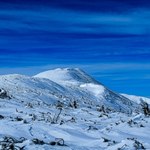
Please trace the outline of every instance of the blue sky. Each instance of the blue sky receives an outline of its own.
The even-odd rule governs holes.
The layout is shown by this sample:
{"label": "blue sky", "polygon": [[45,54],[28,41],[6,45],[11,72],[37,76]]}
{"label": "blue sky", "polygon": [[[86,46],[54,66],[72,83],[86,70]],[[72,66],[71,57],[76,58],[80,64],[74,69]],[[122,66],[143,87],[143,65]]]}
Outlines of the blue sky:
{"label": "blue sky", "polygon": [[45,0],[41,1],[37,0],[24,1],[16,0],[0,0],[0,74],[17,73],[32,75],[42,71],[59,67],[78,67],[83,69],[108,87],[115,91],[145,96],[150,97],[150,26],[150,2],[147,0],[132,0],[128,1],[114,0],[106,0],[102,2],[98,0],[74,0]]}

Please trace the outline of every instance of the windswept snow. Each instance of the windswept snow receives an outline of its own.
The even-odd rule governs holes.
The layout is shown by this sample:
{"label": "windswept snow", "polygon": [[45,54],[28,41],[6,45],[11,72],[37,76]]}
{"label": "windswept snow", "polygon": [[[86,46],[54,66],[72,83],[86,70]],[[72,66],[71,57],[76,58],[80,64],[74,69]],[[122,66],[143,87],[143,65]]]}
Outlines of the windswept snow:
{"label": "windswept snow", "polygon": [[96,96],[100,96],[101,95],[105,92],[105,88],[101,85],[91,83],[87,83],[85,84],[81,84],[80,87],[92,93]]}
{"label": "windswept snow", "polygon": [[[0,128],[1,126],[0,135],[0,149],[5,150],[7,148],[1,148],[5,145],[13,144],[14,147],[19,150],[19,147],[25,150],[88,150],[118,150],[116,149],[125,150],[140,150],[144,148],[146,149],[150,149],[150,121],[149,116],[145,116],[141,107],[138,101],[135,97],[126,95],[121,95],[110,90],[95,80],[83,71],[77,68],[73,69],[66,68],[62,69],[56,69],[41,73],[33,77],[26,76],[17,74],[0,76]],[[148,101],[148,99],[144,98],[142,99]],[[62,139],[64,140],[64,144],[62,143]]]}

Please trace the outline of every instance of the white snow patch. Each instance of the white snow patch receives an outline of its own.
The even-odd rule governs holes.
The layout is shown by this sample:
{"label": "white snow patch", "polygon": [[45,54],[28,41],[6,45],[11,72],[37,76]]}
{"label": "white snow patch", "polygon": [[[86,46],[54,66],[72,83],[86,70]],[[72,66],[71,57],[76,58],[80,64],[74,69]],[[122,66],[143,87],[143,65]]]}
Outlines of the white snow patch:
{"label": "white snow patch", "polygon": [[103,86],[91,83],[87,83],[85,84],[81,84],[80,87],[92,93],[96,96],[102,95],[104,93],[105,89]]}

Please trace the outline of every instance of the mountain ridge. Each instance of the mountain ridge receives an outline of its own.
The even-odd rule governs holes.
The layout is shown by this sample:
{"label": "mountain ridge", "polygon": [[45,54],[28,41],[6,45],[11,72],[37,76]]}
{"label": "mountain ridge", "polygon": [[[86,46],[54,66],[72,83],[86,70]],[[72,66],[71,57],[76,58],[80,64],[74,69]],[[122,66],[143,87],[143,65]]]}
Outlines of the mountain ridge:
{"label": "mountain ridge", "polygon": [[[66,69],[62,69],[58,68],[60,69],[50,70],[39,74],[32,77],[21,75],[16,74],[12,75],[0,76],[1,85],[1,88],[8,89],[8,91],[14,91],[10,93],[12,94],[21,91],[20,94],[24,95],[25,99],[27,94],[23,92],[26,91],[26,92],[30,91],[30,94],[40,99],[42,99],[42,97],[37,93],[40,93],[46,98],[42,100],[48,102],[59,100],[68,103],[73,99],[82,104],[79,105],[84,105],[86,102],[91,103],[94,108],[95,106],[93,105],[98,105],[102,106],[103,105],[106,107],[115,111],[120,111],[126,113],[133,113],[131,112],[139,109],[139,108],[137,104],[129,99],[118,93],[113,92],[97,81],[81,70],[77,68],[73,69],[65,68]],[[8,85],[9,83],[9,86],[2,86],[4,85]],[[67,97],[67,100],[65,100],[65,97]],[[17,93],[14,97],[17,95],[18,97]],[[52,94],[55,93],[54,95]],[[58,97],[63,97],[61,98]]]}

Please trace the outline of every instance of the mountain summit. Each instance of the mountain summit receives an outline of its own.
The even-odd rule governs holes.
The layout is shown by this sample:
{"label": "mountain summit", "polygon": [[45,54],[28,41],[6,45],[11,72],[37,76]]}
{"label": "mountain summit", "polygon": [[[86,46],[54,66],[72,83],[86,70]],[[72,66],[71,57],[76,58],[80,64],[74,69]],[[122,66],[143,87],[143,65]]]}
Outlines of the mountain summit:
{"label": "mountain summit", "polygon": [[57,68],[57,69],[46,71],[38,74],[33,77],[45,78],[49,79],[57,83],[67,83],[65,82],[74,84],[83,83],[97,83],[97,81],[91,77],[86,73],[82,70],[78,68]]}

